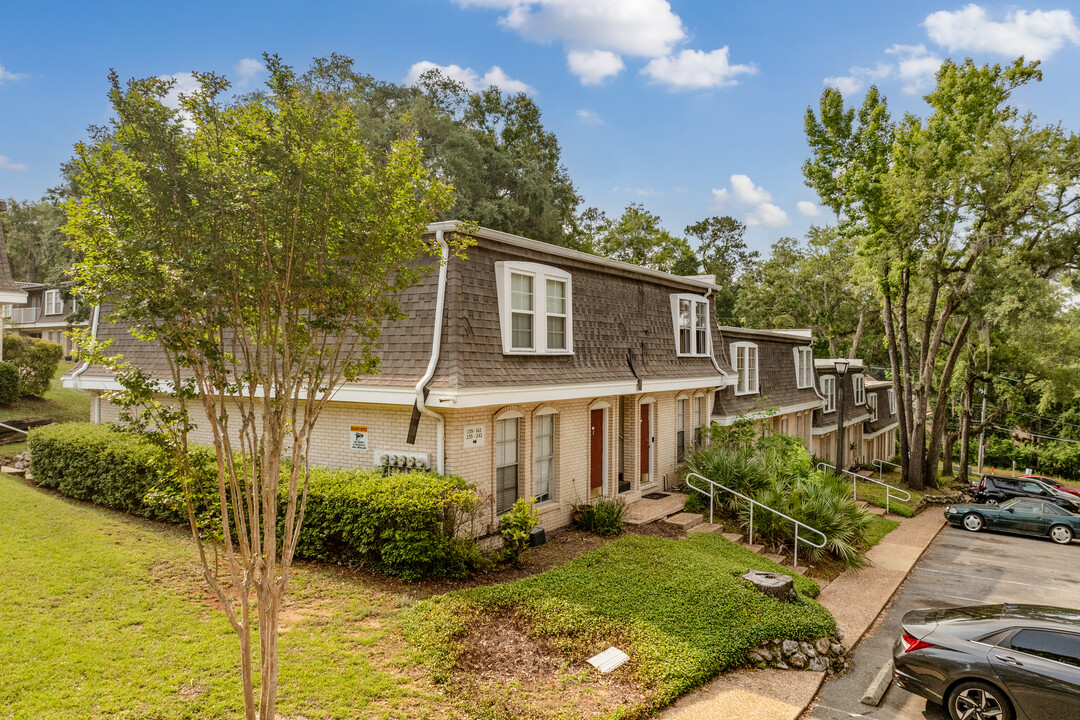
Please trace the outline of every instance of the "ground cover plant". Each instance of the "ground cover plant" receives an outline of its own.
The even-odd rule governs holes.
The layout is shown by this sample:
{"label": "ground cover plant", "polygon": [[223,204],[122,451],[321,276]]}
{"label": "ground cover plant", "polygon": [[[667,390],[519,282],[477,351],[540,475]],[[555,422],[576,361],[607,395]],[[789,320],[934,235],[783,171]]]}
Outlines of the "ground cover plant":
{"label": "ground cover plant", "polygon": [[[5,539],[4,565],[8,579],[0,588],[0,718],[50,718],[58,720],[93,718],[240,718],[243,712],[235,700],[239,690],[237,638],[204,583],[190,536],[183,530],[69,500],[27,485],[11,476],[0,475],[0,533]],[[294,567],[294,584],[281,614],[281,661],[279,707],[286,716],[311,718],[445,718],[441,691],[411,659],[399,627],[404,606],[400,587],[378,585],[347,571],[306,565]]]}
{"label": "ground cover plant", "polygon": [[[784,571],[780,566],[719,536],[702,533],[680,540],[638,535],[624,536],[548,572],[510,583],[452,592],[417,604],[406,619],[407,634],[436,679],[444,683],[466,713],[486,717],[641,717],[718,674],[743,664],[750,648],[770,638],[812,639],[830,634],[836,626],[830,614],[810,598],[819,591],[812,579],[795,576],[800,597],[790,604],[762,595],[739,578],[750,569]],[[584,660],[613,644],[629,654],[630,662],[611,676],[599,676]],[[535,660],[526,671],[512,661],[531,654]],[[477,646],[489,648],[481,663],[477,657]],[[536,665],[548,666],[550,673],[533,672]]]}

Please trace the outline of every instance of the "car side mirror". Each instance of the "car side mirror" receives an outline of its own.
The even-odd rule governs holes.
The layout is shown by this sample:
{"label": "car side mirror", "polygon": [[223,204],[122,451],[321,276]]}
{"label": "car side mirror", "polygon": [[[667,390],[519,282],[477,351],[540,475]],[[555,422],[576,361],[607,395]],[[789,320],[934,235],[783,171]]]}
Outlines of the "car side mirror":
{"label": "car side mirror", "polygon": [[1014,508],[1010,507],[1006,508],[1005,507],[1006,512],[1012,513],[1016,513],[1015,512]]}

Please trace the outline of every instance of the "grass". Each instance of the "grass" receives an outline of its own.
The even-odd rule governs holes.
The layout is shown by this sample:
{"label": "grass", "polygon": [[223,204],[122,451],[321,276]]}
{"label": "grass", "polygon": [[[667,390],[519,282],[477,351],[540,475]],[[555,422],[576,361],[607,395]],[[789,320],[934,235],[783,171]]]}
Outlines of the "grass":
{"label": "grass", "polygon": [[[680,540],[634,535],[625,536],[546,573],[506,584],[458,591],[418,603],[407,620],[407,631],[438,680],[454,680],[454,664],[471,643],[470,634],[478,624],[500,614],[512,624],[524,622],[535,637],[559,649],[565,661],[580,660],[615,644],[630,655],[629,671],[645,692],[636,706],[613,709],[609,716],[640,717],[726,670],[742,665],[750,649],[770,638],[812,639],[830,634],[836,626],[829,612],[808,597],[819,591],[814,580],[797,575],[794,580],[801,597],[790,603],[763,596],[738,577],[750,569],[784,571],[781,567],[716,535],[702,533]],[[470,684],[471,697],[463,698],[477,713],[495,717],[514,715],[499,708],[498,689],[485,698]]]}
{"label": "grass", "polygon": [[[878,484],[869,482],[858,482],[857,499],[878,507],[886,508],[886,496],[887,488]],[[912,495],[910,501],[897,500],[895,491],[888,503],[889,511],[894,514],[909,518],[915,516],[917,505],[921,502],[924,492],[903,488]],[[895,482],[891,482],[886,476],[883,481],[895,486]]]}
{"label": "grass", "polygon": [[[75,366],[74,362],[61,360],[47,392],[40,398],[24,397],[15,402],[5,406],[0,406],[0,423],[19,419],[45,417],[57,422],[85,422],[90,420],[91,395],[86,391],[63,388],[61,376]],[[27,441],[0,445],[0,455],[10,458],[28,449]]]}
{"label": "grass", "polygon": [[866,544],[864,549],[868,550],[877,544],[890,532],[900,525],[899,521],[893,520],[878,516],[875,516],[870,525],[866,533],[865,540]]}
{"label": "grass", "polygon": [[[0,533],[5,539],[3,579],[0,594],[0,718],[234,718],[242,716],[237,637],[211,599],[200,576],[192,542],[180,530],[130,518],[37,490],[7,475],[0,475]],[[279,709],[282,714],[312,718],[387,718],[442,717],[441,692],[409,658],[400,628],[401,607],[396,596],[341,573],[306,566],[296,568],[283,614],[280,653]]]}

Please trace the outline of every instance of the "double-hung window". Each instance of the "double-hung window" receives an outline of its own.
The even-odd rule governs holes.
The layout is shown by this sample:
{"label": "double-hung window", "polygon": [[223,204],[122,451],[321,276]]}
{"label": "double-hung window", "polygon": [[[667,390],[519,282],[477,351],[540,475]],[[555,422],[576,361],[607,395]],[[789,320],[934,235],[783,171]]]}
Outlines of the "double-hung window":
{"label": "double-hung window", "polygon": [[495,449],[496,453],[496,512],[500,515],[509,511],[518,497],[519,459],[519,434],[520,418],[512,417],[496,421]]}
{"label": "double-hung window", "polygon": [[795,358],[797,385],[798,389],[813,387],[813,357],[812,348],[808,347],[799,347],[794,350]]}
{"label": "double-hung window", "polygon": [[820,387],[821,393],[824,397],[824,403],[822,411],[826,413],[835,411],[836,407],[836,378],[833,374],[820,377]]}
{"label": "double-hung window", "polygon": [[888,395],[889,409],[890,415],[895,415],[897,412],[896,402],[896,398],[894,389],[890,388],[888,391]]}
{"label": "double-hung window", "polygon": [[556,412],[545,412],[534,417],[534,443],[533,447],[534,459],[534,496],[537,503],[545,502],[554,499],[555,473],[555,438]]}
{"label": "double-hung window", "polygon": [[709,329],[709,304],[707,299],[694,294],[672,294],[671,299],[673,323],[674,327],[677,356],[710,356],[712,351],[711,336]]}
{"label": "double-hung window", "polygon": [[695,450],[700,448],[703,440],[703,430],[705,411],[705,400],[704,396],[698,396],[694,398],[693,426],[694,434],[694,446]]}
{"label": "double-hung window", "polygon": [[686,433],[686,422],[687,402],[687,398],[681,398],[676,400],[676,438],[677,460],[680,463],[684,458],[687,450]]}
{"label": "double-hung window", "polygon": [[758,349],[755,343],[738,342],[731,345],[731,355],[734,361],[737,378],[734,394],[739,395],[755,394],[759,391],[758,374]]}
{"label": "double-hung window", "polygon": [[535,263],[506,261],[495,263],[503,354],[569,354],[573,352],[572,307],[572,283],[570,274],[560,269]]}
{"label": "double-hung window", "polygon": [[878,395],[875,393],[871,393],[866,398],[866,402],[870,415],[870,421],[873,422],[878,420]]}
{"label": "double-hung window", "polygon": [[852,382],[854,394],[854,401],[856,405],[863,405],[866,403],[865,378],[863,374],[856,374],[852,376]]}
{"label": "double-hung window", "polygon": [[44,296],[45,304],[45,315],[57,315],[63,313],[63,301],[60,290],[55,289],[46,291]]}

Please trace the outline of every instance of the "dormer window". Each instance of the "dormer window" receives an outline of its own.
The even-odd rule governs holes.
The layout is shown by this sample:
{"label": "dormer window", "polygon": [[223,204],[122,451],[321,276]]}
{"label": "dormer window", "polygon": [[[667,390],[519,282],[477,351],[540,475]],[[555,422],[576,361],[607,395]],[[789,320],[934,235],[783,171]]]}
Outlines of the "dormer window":
{"label": "dormer window", "polygon": [[856,374],[852,376],[852,382],[854,394],[854,401],[856,405],[865,405],[866,401],[865,382],[865,378],[863,374]]}
{"label": "dormer window", "polygon": [[814,375],[813,353],[811,347],[799,347],[794,349],[795,357],[795,364],[797,384],[797,388],[803,389],[812,387]]}
{"label": "dormer window", "polygon": [[734,364],[737,376],[737,381],[734,392],[739,395],[755,394],[759,392],[758,371],[758,349],[756,343],[738,342],[731,345],[731,355],[734,360]]}
{"label": "dormer window", "polygon": [[525,262],[496,262],[495,266],[503,350],[504,354],[569,354],[573,352],[572,311],[572,281],[569,273],[554,267]]}
{"label": "dormer window", "polygon": [[824,397],[824,404],[822,408],[822,412],[827,413],[835,411],[836,407],[836,378],[832,375],[827,375],[820,378],[820,387],[821,393]]}
{"label": "dormer window", "polygon": [[45,307],[45,315],[57,315],[63,313],[63,300],[59,289],[47,290],[44,295]]}
{"label": "dormer window", "polygon": [[711,336],[708,325],[709,307],[708,300],[700,296],[691,294],[673,294],[671,298],[677,356],[710,356],[712,351],[711,344]]}
{"label": "dormer window", "polygon": [[873,422],[878,420],[878,396],[875,392],[866,397],[866,402],[870,415],[870,421]]}

